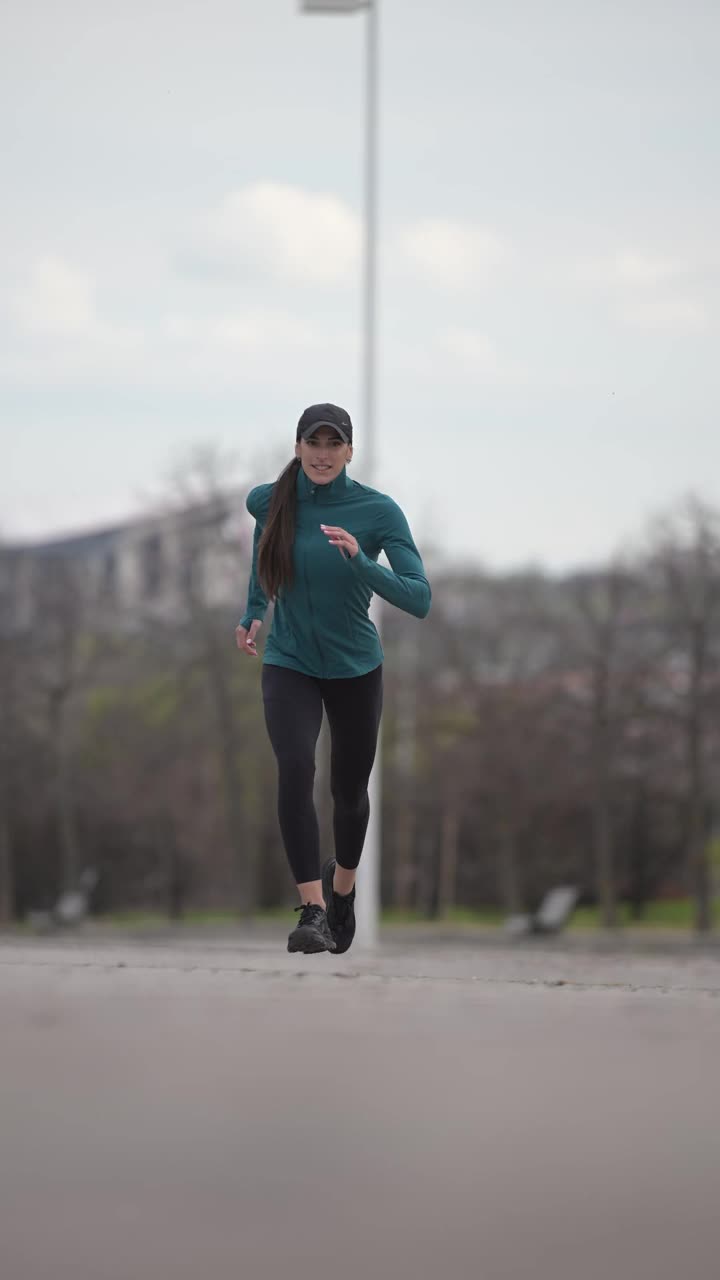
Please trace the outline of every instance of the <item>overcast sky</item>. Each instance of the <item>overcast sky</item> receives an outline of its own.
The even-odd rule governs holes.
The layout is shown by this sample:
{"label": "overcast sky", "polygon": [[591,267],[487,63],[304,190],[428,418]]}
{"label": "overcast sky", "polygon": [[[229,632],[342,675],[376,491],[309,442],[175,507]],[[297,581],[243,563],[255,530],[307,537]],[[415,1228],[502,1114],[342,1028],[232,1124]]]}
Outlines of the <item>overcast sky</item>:
{"label": "overcast sky", "polygon": [[[720,7],[715,0],[502,0],[381,0],[381,195],[378,485],[402,502],[419,539],[500,568],[533,562],[555,569],[602,558],[640,530],[648,517],[691,490],[720,503],[720,76]],[[208,440],[235,451],[248,476],[261,458],[290,456],[297,416],[313,400],[335,399],[354,415],[361,476],[360,320],[363,16],[303,17],[293,0],[3,0],[0,46],[2,201],[0,208],[0,534],[32,537],[114,521],[138,510],[183,448]]]}

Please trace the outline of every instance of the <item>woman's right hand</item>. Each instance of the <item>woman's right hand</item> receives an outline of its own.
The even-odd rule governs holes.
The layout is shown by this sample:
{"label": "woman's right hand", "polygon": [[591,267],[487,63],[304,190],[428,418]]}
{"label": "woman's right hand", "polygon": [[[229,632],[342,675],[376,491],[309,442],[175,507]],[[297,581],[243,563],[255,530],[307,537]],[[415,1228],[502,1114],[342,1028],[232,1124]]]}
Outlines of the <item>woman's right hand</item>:
{"label": "woman's right hand", "polygon": [[257,657],[257,651],[255,638],[262,624],[260,620],[252,621],[249,630],[239,625],[235,632],[237,645],[240,651],[250,656]]}

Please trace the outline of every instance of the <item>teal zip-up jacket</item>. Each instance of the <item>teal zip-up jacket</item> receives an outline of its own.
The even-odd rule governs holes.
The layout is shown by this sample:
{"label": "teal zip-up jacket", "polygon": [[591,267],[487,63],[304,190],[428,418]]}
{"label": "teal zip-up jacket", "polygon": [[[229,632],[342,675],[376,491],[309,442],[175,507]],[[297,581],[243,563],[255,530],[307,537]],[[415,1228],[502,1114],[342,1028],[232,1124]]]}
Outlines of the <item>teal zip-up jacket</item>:
{"label": "teal zip-up jacket", "polygon": [[[420,619],[428,615],[432,593],[404,513],[390,497],[350,479],[345,469],[328,485],[315,485],[300,467],[298,471],[293,586],[282,590],[274,606],[272,625],[264,649],[264,663],[290,668],[318,678],[343,678],[361,676],[378,667],[384,656],[378,634],[367,613],[373,593]],[[248,495],[247,508],[256,521],[247,608],[239,624],[248,629],[252,620],[263,620],[269,603],[256,574],[258,547],[270,504],[273,484],[256,486]],[[320,524],[342,527],[356,538],[361,549],[354,558],[344,558],[337,547],[331,546]],[[385,552],[391,566],[390,570],[376,563],[381,550]]]}

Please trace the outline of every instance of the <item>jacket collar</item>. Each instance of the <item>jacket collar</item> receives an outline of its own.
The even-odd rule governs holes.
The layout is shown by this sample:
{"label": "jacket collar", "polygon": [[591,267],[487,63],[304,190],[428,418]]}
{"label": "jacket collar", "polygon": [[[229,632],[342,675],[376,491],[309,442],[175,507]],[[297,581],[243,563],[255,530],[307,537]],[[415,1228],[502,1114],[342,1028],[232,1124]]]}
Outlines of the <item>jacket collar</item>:
{"label": "jacket collar", "polygon": [[315,485],[300,466],[298,473],[296,487],[298,501],[309,501],[315,496],[326,502],[338,502],[344,499],[353,485],[353,481],[349,477],[345,467],[329,485]]}

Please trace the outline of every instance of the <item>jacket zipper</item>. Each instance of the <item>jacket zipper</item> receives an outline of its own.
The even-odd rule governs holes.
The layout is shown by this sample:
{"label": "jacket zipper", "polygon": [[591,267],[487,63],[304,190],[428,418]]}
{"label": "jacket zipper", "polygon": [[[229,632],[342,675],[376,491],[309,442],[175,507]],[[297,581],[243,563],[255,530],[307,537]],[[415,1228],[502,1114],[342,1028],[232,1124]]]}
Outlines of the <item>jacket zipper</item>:
{"label": "jacket zipper", "polygon": [[[315,644],[319,659],[319,663],[321,671],[321,678],[325,678],[325,670],[322,653],[318,640],[314,620],[314,612],[312,606],[312,600],[307,569],[307,555],[303,565],[311,628],[312,634]],[[313,504],[316,504],[316,488],[313,488],[311,496]]]}

